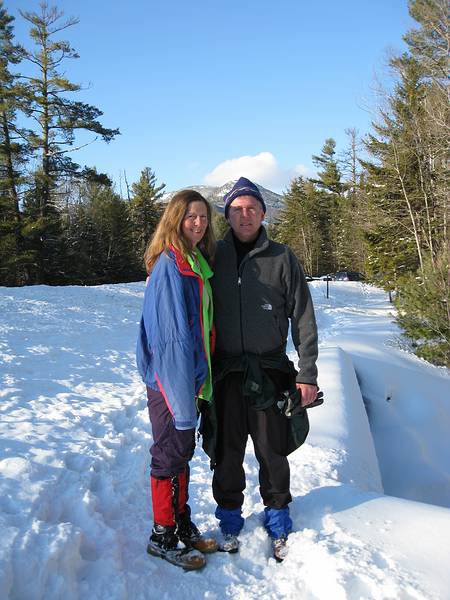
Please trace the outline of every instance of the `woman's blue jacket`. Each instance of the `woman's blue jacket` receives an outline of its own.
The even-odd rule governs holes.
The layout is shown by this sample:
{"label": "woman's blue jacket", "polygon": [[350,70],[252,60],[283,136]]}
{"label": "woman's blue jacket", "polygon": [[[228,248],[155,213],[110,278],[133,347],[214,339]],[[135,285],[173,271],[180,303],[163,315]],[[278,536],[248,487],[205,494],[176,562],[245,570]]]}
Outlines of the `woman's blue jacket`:
{"label": "woman's blue jacket", "polygon": [[193,270],[182,254],[173,247],[168,253],[163,252],[155,263],[146,287],[140,329],[137,344],[136,359],[139,372],[145,384],[153,389],[161,392],[173,417],[176,429],[183,430],[197,427],[197,409],[195,400],[208,374],[208,364],[203,341],[202,305],[203,281]]}

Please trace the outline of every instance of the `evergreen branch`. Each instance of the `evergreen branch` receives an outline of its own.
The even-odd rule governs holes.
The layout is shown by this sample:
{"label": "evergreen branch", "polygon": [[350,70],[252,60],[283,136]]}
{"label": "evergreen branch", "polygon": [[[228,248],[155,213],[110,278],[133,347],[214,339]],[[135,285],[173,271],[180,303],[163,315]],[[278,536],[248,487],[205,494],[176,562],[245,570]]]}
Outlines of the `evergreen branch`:
{"label": "evergreen branch", "polygon": [[[98,138],[98,136],[96,136],[93,140],[77,147],[71,148],[67,150],[60,150],[56,151],[56,150],[49,153],[49,156],[55,156],[65,154],[71,152],[77,151],[95,142]],[[61,145],[65,142],[60,142]]]}

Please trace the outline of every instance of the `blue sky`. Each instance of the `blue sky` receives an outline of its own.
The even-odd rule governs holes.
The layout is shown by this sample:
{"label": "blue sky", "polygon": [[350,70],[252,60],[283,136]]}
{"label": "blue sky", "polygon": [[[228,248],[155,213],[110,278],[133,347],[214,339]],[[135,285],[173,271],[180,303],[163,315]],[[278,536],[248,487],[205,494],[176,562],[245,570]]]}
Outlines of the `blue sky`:
{"label": "blue sky", "polygon": [[[71,80],[84,84],[87,89],[77,95],[77,99],[94,104],[103,111],[102,123],[107,127],[120,127],[121,135],[109,144],[98,141],[73,155],[74,160],[108,173],[124,189],[124,171],[129,182],[137,180],[142,169],[148,165],[169,190],[205,183],[217,185],[244,175],[275,191],[285,190],[292,175],[313,173],[312,154],[318,154],[327,136],[335,138],[340,151],[347,145],[346,128],[355,127],[361,135],[369,131],[376,101],[374,91],[378,82],[387,83],[388,71],[386,65],[389,52],[404,50],[402,35],[415,24],[408,15],[407,0],[277,0],[130,0],[126,3],[118,0],[59,0],[55,3],[67,16],[78,16],[81,22],[62,33],[61,38],[69,40],[80,55],[79,59],[66,62],[64,71]],[[27,45],[27,25],[18,14],[18,10],[37,10],[39,0],[5,0],[5,8],[16,17],[15,29],[18,40]]]}

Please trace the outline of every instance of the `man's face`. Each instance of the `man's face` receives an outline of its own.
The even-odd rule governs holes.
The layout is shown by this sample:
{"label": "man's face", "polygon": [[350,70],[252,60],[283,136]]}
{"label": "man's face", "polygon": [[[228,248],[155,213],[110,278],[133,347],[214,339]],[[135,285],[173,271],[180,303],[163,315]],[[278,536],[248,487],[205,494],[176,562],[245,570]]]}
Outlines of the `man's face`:
{"label": "man's face", "polygon": [[230,204],[228,215],[228,221],[236,237],[242,242],[250,242],[255,240],[258,235],[259,230],[264,217],[264,214],[261,203],[253,196],[239,196]]}

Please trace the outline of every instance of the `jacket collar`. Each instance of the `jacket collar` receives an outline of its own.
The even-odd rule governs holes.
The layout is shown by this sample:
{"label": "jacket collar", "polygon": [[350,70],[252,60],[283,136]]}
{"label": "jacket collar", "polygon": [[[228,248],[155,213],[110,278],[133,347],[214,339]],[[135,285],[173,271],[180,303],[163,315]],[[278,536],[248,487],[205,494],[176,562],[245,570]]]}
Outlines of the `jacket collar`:
{"label": "jacket collar", "polygon": [[[249,257],[261,251],[266,249],[269,245],[269,238],[267,237],[267,233],[265,227],[261,226],[259,235],[256,241],[254,248],[249,252]],[[234,251],[235,248],[232,229],[230,228],[226,234],[223,239],[227,243],[232,245]]]}
{"label": "jacket collar", "polygon": [[195,275],[190,266],[187,260],[183,254],[176,248],[172,244],[169,249],[173,256],[175,260],[176,265],[181,274],[186,275]]}
{"label": "jacket collar", "polygon": [[[176,265],[178,269],[182,275],[188,275],[198,277],[197,273],[194,272],[189,262],[185,256],[178,249],[171,245],[169,251],[173,256],[175,260]],[[208,279],[212,277],[213,273],[212,269],[209,266],[208,262],[203,257],[204,263],[205,279]]]}

